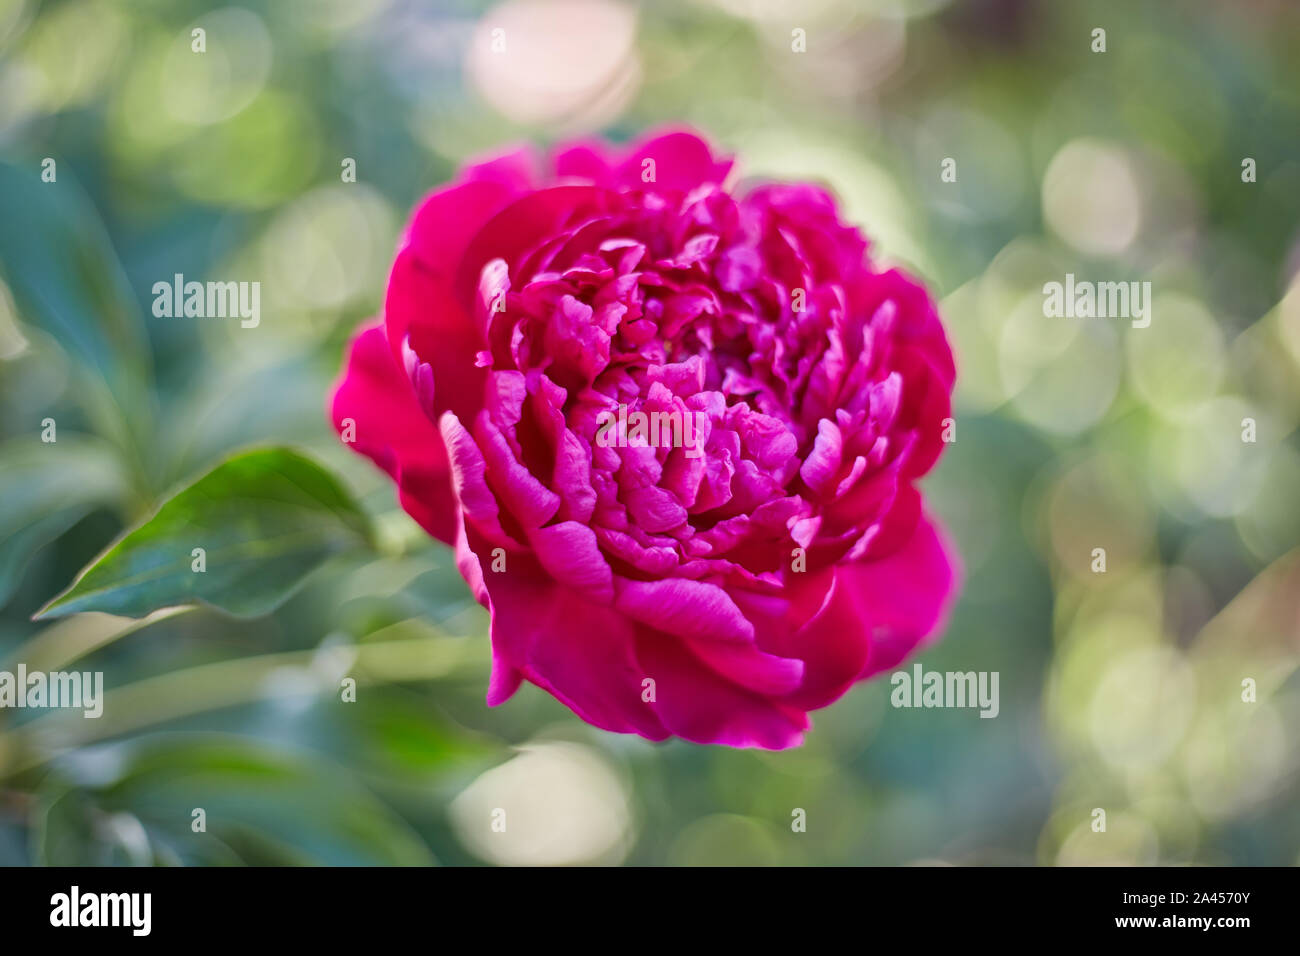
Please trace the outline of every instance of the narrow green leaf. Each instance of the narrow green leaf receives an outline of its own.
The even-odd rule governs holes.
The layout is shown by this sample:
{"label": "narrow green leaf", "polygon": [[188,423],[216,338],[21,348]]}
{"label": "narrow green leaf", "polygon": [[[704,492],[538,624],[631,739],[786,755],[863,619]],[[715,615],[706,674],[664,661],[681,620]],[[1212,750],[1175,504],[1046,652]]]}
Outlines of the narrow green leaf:
{"label": "narrow green leaf", "polygon": [[[74,584],[44,607],[36,617],[51,617],[94,610],[138,618],[162,607],[205,602],[242,618],[268,613],[285,600],[312,571],[332,555],[368,542],[366,518],[336,479],[317,464],[286,448],[266,448],[239,453],[167,500],[153,517],[125,535],[82,572]],[[195,570],[201,556],[203,570]]]}
{"label": "narrow green leaf", "polygon": [[132,480],[149,494],[155,478],[143,472],[142,463],[157,457],[149,450],[156,433],[149,340],[142,309],[97,209],[88,195],[80,188],[70,167],[60,164],[57,182],[43,183],[37,162],[19,165],[0,163],[0,279],[13,294],[20,332],[25,324],[42,330],[79,366],[70,393],[85,412],[95,432],[120,446],[123,463],[132,469]]}
{"label": "narrow green leaf", "polygon": [[[168,862],[192,865],[241,862],[256,865],[429,865],[436,862],[420,834],[352,774],[316,754],[220,734],[169,734],[126,745],[119,775],[106,784],[82,780],[76,783],[46,782],[36,808],[38,828],[33,838],[34,863],[50,866],[93,866]],[[203,810],[204,830],[194,831],[195,809]]]}
{"label": "narrow green leaf", "polygon": [[124,492],[126,484],[112,449],[102,442],[73,436],[62,436],[57,442],[46,443],[33,439],[15,439],[0,446],[0,557],[0,607],[8,601],[35,553],[69,529],[95,507],[116,501]]}
{"label": "narrow green leaf", "polygon": [[22,167],[0,162],[0,219],[7,227],[0,231],[0,265],[17,302],[20,316],[46,329],[63,347],[87,368],[95,369],[115,389],[145,381],[148,373],[148,345],[139,305],[94,206],[74,180],[71,169],[60,166],[57,183],[42,183],[39,164]]}

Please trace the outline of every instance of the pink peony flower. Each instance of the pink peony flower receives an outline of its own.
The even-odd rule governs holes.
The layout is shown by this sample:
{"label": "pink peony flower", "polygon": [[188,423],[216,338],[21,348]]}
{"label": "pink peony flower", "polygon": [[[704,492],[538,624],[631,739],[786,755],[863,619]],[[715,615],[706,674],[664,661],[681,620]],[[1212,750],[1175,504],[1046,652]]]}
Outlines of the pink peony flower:
{"label": "pink peony flower", "polygon": [[671,132],[617,152],[595,142],[563,147],[542,170],[524,150],[467,168],[456,183],[428,195],[415,212],[392,269],[382,322],[359,331],[333,398],[332,420],[355,422],[355,446],[394,478],[402,506],[432,535],[454,546],[460,571],[490,615],[493,664],[486,702],[497,706],[528,679],[599,728],[651,737],[778,749],[800,744],[810,710],[827,706],[858,681],[895,666],[940,627],[956,588],[955,560],[914,486],[940,455],[956,370],[934,303],[920,285],[899,271],[874,268],[862,235],[840,220],[833,197],[815,185],[763,185],[738,194],[724,184],[732,165],[690,132]]}

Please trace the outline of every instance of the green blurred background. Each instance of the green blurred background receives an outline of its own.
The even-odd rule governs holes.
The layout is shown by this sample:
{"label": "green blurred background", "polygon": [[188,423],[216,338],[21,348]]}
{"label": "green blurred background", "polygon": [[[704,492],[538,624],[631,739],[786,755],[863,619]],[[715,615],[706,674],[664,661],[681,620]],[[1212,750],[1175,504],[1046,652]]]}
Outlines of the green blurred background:
{"label": "green blurred background", "polygon": [[[0,864],[279,863],[1222,863],[1296,865],[1300,859],[1300,168],[1300,3],[1274,2],[694,0],[515,0],[499,5],[398,0],[269,0],[225,7],[184,0],[0,1],[0,668],[103,670],[109,694],[104,716],[0,709]],[[886,258],[908,266],[935,290],[958,357],[957,438],[924,488],[961,548],[967,581],[944,639],[920,657],[927,669],[1000,671],[1001,711],[891,709],[887,680],[864,684],[821,713],[801,750],[776,754],[643,741],[597,732],[529,685],[504,707],[486,709],[487,616],[471,599],[448,554],[397,510],[390,482],[336,442],[323,410],[348,334],[378,309],[397,236],[410,206],[471,156],[508,144],[595,132],[619,141],[677,121],[697,125],[740,159],[741,175],[825,180]],[[123,529],[151,512],[166,491],[249,443],[292,443],[342,474],[379,524],[378,550],[335,560],[273,614],[248,622],[193,608],[133,621],[90,612],[50,623],[29,618]],[[262,323],[152,317],[152,284],[180,272],[188,278],[262,282]],[[1042,284],[1076,277],[1153,283],[1154,322],[1043,317]],[[356,703],[338,700],[343,675],[359,680]],[[492,809],[508,810],[507,833],[490,831]],[[57,420],[57,443],[39,441],[44,418]],[[57,160],[57,183],[40,181],[43,158]],[[207,53],[191,53],[193,28],[206,30]],[[943,159],[956,159],[957,182],[940,181]],[[1092,832],[1092,809],[1107,810],[1107,832]],[[343,159],[356,160],[357,183],[341,182]],[[1091,571],[1095,547],[1107,549],[1107,572]],[[791,832],[794,809],[807,811],[807,833]],[[1242,182],[1242,159],[1256,160],[1257,182]],[[206,810],[207,833],[191,831],[195,807]],[[1092,52],[1094,28],[1106,29],[1106,53]],[[806,30],[807,53],[792,52],[794,29]],[[1257,701],[1242,701],[1242,679],[1257,682]]]}

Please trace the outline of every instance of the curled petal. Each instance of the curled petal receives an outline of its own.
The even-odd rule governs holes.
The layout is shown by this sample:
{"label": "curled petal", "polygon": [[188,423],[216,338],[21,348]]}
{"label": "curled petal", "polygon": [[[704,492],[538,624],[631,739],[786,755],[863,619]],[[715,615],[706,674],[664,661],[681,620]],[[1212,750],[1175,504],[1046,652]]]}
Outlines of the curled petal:
{"label": "curled petal", "polygon": [[656,740],[669,736],[653,706],[643,699],[645,669],[634,656],[634,628],[624,615],[584,599],[568,587],[555,583],[540,566],[523,556],[502,573],[487,572],[484,577],[492,608],[491,636],[494,660],[491,703],[499,703],[512,693],[519,675],[548,691],[587,722],[612,732],[634,733]]}
{"label": "curled petal", "polygon": [[530,535],[539,563],[561,583],[573,588],[598,603],[605,604],[612,602],[614,594],[612,573],[598,546],[596,535],[590,528],[573,521],[568,521],[535,530]]}
{"label": "curled petal", "polygon": [[636,620],[672,633],[694,638],[749,642],[754,639],[754,629],[725,590],[713,584],[676,578],[654,581],[637,581],[619,578],[616,582],[617,595],[614,607]]}
{"label": "curled petal", "polygon": [[806,714],[796,707],[737,685],[708,666],[671,635],[648,628],[640,628],[636,640],[636,656],[646,674],[655,681],[655,710],[666,729],[675,735],[694,742],[778,750],[800,745],[804,731],[810,726]]}
{"label": "curled petal", "polygon": [[333,394],[330,414],[336,429],[358,451],[367,456],[388,473],[398,485],[401,506],[433,536],[449,544],[454,540],[456,512],[448,459],[437,429],[422,411],[410,383],[397,366],[381,325],[364,328],[352,341],[345,368]]}
{"label": "curled petal", "polygon": [[961,573],[955,551],[945,540],[937,525],[924,516],[907,544],[883,559],[866,563],[846,563],[837,568],[837,577],[842,577],[856,604],[858,616],[867,632],[870,648],[861,676],[865,678],[893,667],[940,630],[947,616]]}

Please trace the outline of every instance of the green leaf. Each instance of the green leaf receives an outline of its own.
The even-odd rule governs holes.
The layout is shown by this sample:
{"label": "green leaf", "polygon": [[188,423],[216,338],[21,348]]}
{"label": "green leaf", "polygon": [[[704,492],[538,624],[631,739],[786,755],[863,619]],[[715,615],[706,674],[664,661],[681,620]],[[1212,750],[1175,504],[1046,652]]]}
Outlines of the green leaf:
{"label": "green leaf", "polygon": [[60,536],[95,507],[118,500],[127,486],[112,449],[101,442],[66,435],[53,444],[30,439],[17,439],[0,446],[0,500],[5,504],[0,513],[0,606],[4,605],[17,586],[33,554]]}
{"label": "green leaf", "polygon": [[[162,607],[205,602],[242,618],[268,613],[285,600],[313,570],[334,554],[369,543],[365,516],[334,477],[314,462],[287,448],[266,448],[239,453],[167,500],[154,516],[122,537],[80,574],[76,582],[42,609],[36,617],[54,617],[82,611],[100,611],[138,618]],[[194,571],[195,549],[203,549],[204,571]]]}
{"label": "green leaf", "polygon": [[96,370],[116,391],[123,387],[138,389],[148,376],[148,344],[138,302],[93,204],[76,184],[69,169],[60,164],[57,182],[42,183],[39,163],[24,167],[0,163],[0,220],[6,224],[0,233],[0,270],[13,293],[21,317],[44,328],[85,367]]}
{"label": "green leaf", "polygon": [[[34,861],[40,865],[117,865],[128,863],[295,865],[428,865],[436,862],[421,836],[386,803],[357,781],[356,775],[315,754],[222,734],[170,734],[125,747],[121,773],[105,784],[47,784],[37,809],[38,830],[33,841]],[[195,831],[195,809],[203,809],[204,828]]]}
{"label": "green leaf", "polygon": [[42,182],[38,163],[17,166],[0,162],[0,280],[11,290],[20,321],[42,329],[79,367],[71,392],[86,413],[96,433],[120,446],[125,461],[135,470],[131,478],[143,489],[154,488],[154,477],[143,472],[143,463],[158,458],[149,448],[156,437],[155,410],[149,388],[152,377],[149,342],[141,308],[95,205],[77,184],[70,168],[60,165],[57,182]]}

